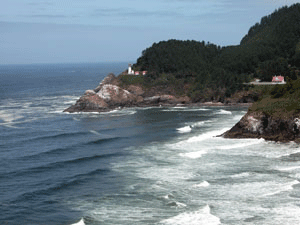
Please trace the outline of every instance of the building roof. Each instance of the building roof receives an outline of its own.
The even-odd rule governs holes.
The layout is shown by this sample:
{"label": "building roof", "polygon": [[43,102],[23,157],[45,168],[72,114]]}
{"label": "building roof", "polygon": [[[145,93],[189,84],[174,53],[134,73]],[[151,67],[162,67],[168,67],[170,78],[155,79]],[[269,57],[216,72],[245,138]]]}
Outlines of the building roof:
{"label": "building roof", "polygon": [[272,82],[283,82],[284,81],[284,77],[282,76],[274,76],[272,80]]}

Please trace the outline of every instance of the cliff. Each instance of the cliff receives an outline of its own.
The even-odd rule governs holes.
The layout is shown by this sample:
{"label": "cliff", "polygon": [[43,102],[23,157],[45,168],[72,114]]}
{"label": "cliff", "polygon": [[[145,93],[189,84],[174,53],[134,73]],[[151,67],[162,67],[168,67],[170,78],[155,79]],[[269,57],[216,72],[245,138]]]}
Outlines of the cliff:
{"label": "cliff", "polygon": [[284,115],[275,115],[277,116],[267,115],[261,111],[248,111],[244,117],[228,131],[221,135],[226,138],[263,138],[266,140],[282,142],[287,142],[291,141],[300,142],[300,114],[294,115],[287,117]]}
{"label": "cliff", "polygon": [[130,107],[160,106],[161,105],[170,106],[174,106],[178,104],[184,104],[191,103],[190,98],[186,96],[181,96],[177,97],[169,94],[163,90],[157,90],[153,89],[145,90],[139,85],[130,85],[125,89],[120,87],[121,82],[120,79],[113,74],[109,74],[95,89],[86,91],[75,104],[64,110],[64,112],[74,113],[75,112],[103,112],[112,110],[117,108]]}
{"label": "cliff", "polygon": [[286,85],[277,85],[264,94],[265,95],[251,106],[245,116],[233,127],[228,131],[223,134],[223,137],[228,138],[263,138],[268,140],[284,142],[291,141],[300,142],[300,101],[298,100],[300,96],[300,78],[294,81],[288,80]]}

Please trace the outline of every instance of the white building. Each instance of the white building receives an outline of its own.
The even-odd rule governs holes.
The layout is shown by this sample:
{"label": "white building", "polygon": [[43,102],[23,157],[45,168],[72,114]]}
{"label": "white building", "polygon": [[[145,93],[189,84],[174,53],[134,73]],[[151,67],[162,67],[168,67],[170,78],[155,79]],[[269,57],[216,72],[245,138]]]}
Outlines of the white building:
{"label": "white building", "polygon": [[147,74],[147,71],[135,71],[132,69],[132,65],[130,64],[128,64],[128,75],[142,75],[140,74],[145,75]]}
{"label": "white building", "polygon": [[130,63],[128,66],[128,74],[130,75],[134,75],[134,70],[132,70],[131,65]]}

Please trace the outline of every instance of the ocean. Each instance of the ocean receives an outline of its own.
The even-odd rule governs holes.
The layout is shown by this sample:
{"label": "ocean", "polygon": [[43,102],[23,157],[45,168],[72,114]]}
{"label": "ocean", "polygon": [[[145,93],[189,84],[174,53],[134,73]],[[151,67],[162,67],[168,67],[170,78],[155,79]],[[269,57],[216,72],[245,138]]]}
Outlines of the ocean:
{"label": "ocean", "polygon": [[247,111],[247,107],[167,107],[129,108],[103,113],[63,113],[64,109],[75,103],[85,90],[95,88],[108,73],[112,72],[117,75],[127,68],[127,63],[4,65],[0,68],[0,225],[59,225],[84,224],[88,225],[137,224],[177,225],[257,224],[261,225],[300,224],[300,146],[292,142],[283,144],[256,139],[225,139],[217,136],[233,126]]}

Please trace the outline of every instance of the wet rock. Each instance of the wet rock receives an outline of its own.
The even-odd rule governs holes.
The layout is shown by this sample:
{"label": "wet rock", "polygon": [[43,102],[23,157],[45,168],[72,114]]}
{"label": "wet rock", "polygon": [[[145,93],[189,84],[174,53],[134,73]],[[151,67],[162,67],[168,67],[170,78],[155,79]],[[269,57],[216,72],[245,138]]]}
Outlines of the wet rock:
{"label": "wet rock", "polygon": [[77,112],[97,112],[108,111],[109,109],[109,105],[100,97],[95,93],[91,91],[86,91],[84,95],[73,105],[65,110],[63,111],[72,113]]}
{"label": "wet rock", "polygon": [[295,116],[289,117],[289,118],[277,116],[276,117],[264,114],[263,112],[250,112],[248,111],[246,115],[242,117],[242,119],[236,124],[230,130],[221,135],[226,138],[263,138],[266,140],[276,141],[283,142],[294,141],[299,142],[300,138],[300,121],[299,117]]}

